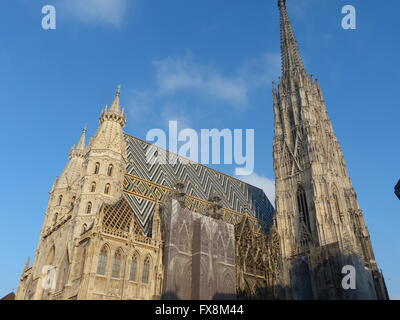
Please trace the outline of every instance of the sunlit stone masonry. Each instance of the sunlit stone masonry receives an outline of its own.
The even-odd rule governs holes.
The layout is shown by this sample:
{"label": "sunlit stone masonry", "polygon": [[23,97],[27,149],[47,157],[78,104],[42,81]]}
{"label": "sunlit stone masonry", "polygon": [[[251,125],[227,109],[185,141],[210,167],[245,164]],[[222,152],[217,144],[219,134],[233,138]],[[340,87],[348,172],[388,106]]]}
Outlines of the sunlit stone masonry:
{"label": "sunlit stone masonry", "polygon": [[[38,245],[31,265],[29,259],[24,267],[16,297],[20,300],[145,299],[388,299],[385,283],[376,263],[368,231],[346,168],[344,157],[330,122],[320,86],[305,70],[286,9],[286,1],[278,0],[281,23],[282,76],[277,88],[273,87],[273,105],[275,116],[275,136],[273,150],[276,191],[275,210],[262,190],[199,164],[186,161],[178,156],[175,164],[152,163],[146,160],[148,151],[154,152],[154,157],[170,153],[124,133],[126,115],[120,105],[120,89],[116,93],[112,105],[101,110],[99,129],[87,144],[85,128],[77,144],[71,148],[68,164],[52,186]],[[347,290],[341,281],[349,267],[356,273],[356,288]]]}

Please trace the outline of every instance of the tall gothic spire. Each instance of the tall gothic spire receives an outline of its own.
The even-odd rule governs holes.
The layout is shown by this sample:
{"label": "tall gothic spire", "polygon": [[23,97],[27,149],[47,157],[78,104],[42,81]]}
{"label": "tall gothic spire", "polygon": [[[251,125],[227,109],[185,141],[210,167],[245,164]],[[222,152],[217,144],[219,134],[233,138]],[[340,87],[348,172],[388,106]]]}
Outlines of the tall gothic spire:
{"label": "tall gothic spire", "polygon": [[[303,272],[303,263],[298,261],[307,261],[310,272],[308,283],[304,282],[304,289],[294,289],[291,294],[299,299],[324,299],[328,297],[336,299],[385,299],[387,295],[383,278],[377,267],[368,231],[347,170],[343,153],[331,124],[319,84],[307,75],[301,58],[300,51],[289,20],[285,0],[279,0],[282,60],[282,77],[277,91],[273,85],[273,99],[275,119],[274,155],[274,164],[276,195],[275,201],[277,225],[280,236],[284,262],[283,287],[294,288],[291,275]],[[328,283],[340,283],[340,265],[350,251],[353,257],[358,259],[360,267],[357,271],[357,277],[362,276],[365,282],[374,283],[375,287],[361,288],[351,293],[339,290],[333,293]],[[320,278],[321,270],[324,275],[324,279]]]}
{"label": "tall gothic spire", "polygon": [[280,13],[280,22],[281,44],[282,71],[284,77],[288,77],[293,74],[297,72],[305,71],[304,66],[295,36],[289,19],[286,7],[286,0],[278,0],[278,5]]}

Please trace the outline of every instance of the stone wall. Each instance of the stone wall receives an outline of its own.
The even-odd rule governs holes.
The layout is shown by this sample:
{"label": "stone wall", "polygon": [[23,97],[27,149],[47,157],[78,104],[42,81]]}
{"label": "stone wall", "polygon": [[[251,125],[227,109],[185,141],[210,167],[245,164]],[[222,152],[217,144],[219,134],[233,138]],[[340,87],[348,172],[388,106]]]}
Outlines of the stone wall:
{"label": "stone wall", "polygon": [[164,278],[163,299],[236,299],[235,265],[235,247],[234,226],[223,221],[199,214],[182,207],[177,200],[173,200],[165,205],[162,216],[163,220],[164,264]]}

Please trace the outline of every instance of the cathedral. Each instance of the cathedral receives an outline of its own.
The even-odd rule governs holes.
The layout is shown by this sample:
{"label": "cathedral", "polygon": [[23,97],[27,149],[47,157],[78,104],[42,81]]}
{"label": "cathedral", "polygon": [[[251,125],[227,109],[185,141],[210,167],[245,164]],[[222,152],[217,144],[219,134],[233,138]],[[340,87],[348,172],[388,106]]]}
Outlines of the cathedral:
{"label": "cathedral", "polygon": [[[123,132],[128,118],[120,104],[119,88],[111,105],[102,109],[97,133],[87,142],[85,129],[76,145],[71,148],[68,164],[52,186],[39,241],[32,265],[28,260],[23,270],[16,296],[16,300],[65,300],[238,299],[286,299],[301,300],[388,299],[384,278],[377,265],[366,225],[347,171],[343,153],[332,127],[319,83],[310,76],[305,69],[287,12],[285,0],[279,0],[282,66],[282,75],[277,86],[273,85],[273,106],[275,118],[275,134],[273,147],[276,199],[274,208],[262,190],[200,164],[194,163]],[[354,269],[354,286],[346,289],[343,284],[344,266]],[[166,156],[177,159],[171,165],[148,160]]]}

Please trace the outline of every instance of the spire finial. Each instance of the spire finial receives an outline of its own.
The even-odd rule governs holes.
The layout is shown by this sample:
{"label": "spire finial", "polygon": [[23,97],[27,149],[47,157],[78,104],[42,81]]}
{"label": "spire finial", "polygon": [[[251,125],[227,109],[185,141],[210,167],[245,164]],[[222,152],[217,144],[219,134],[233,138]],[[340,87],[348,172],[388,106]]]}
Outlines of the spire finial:
{"label": "spire finial", "polygon": [[286,0],[278,0],[278,7],[285,7],[286,3]]}
{"label": "spire finial", "polygon": [[120,96],[122,86],[120,84],[119,86],[118,84],[117,89],[116,95],[119,96]]}

